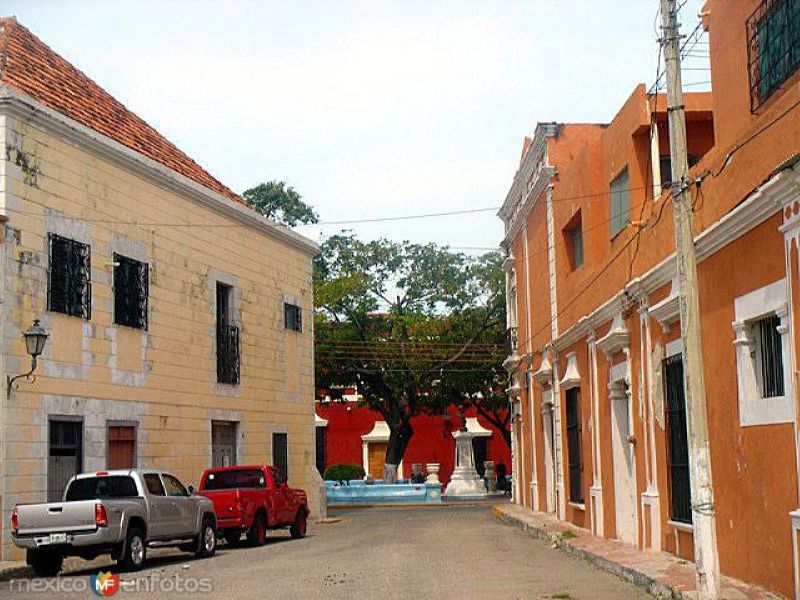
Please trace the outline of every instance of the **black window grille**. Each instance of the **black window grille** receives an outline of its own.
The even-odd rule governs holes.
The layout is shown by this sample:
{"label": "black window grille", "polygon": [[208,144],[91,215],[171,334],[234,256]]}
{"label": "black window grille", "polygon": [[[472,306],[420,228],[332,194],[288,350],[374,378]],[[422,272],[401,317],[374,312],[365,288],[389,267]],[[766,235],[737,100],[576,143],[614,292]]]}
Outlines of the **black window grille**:
{"label": "black window grille", "polygon": [[240,335],[239,328],[235,325],[224,323],[218,323],[217,330],[217,380],[219,383],[234,384],[238,384],[240,379]]}
{"label": "black window grille", "polygon": [[569,502],[584,504],[583,481],[583,470],[581,448],[580,392],[579,388],[571,388],[566,391],[566,411],[569,472]]}
{"label": "black window grille", "polygon": [[91,317],[91,277],[90,246],[52,233],[48,237],[48,310],[72,316],[79,316],[88,321]]}
{"label": "black window grille", "polygon": [[754,111],[775,93],[797,69],[800,64],[800,0],[763,0],[747,20],[748,66],[750,85],[751,109]]}
{"label": "black window grille", "polygon": [[114,254],[114,323],[144,330],[148,329],[149,264],[118,254]]}
{"label": "black window grille", "polygon": [[761,394],[763,398],[783,396],[785,392],[784,384],[782,339],[779,331],[780,321],[779,317],[774,314],[756,321],[755,326],[756,348],[755,348]]}
{"label": "black window grille", "polygon": [[288,303],[284,303],[285,329],[301,332],[302,330],[302,309],[296,305]]}
{"label": "black window grille", "polygon": [[671,519],[676,522],[691,523],[692,521],[688,442],[682,359],[681,354],[667,358],[663,363],[666,403],[667,429],[667,445],[670,495],[671,505]]}
{"label": "black window grille", "polygon": [[283,482],[288,482],[288,434],[275,432],[272,435],[272,443],[273,465],[280,475]]}
{"label": "black window grille", "polygon": [[47,492],[48,502],[56,502],[61,500],[67,484],[72,477],[82,471],[82,462],[83,422],[78,420],[49,420],[49,437],[47,483]]}

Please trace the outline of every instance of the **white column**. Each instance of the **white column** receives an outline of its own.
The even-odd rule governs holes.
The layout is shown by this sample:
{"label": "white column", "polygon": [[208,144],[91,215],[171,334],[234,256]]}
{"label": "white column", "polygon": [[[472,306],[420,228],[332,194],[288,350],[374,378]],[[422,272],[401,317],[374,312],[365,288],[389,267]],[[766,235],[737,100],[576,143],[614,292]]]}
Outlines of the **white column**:
{"label": "white column", "polygon": [[564,471],[565,465],[563,458],[564,454],[563,445],[561,407],[560,388],[559,381],[560,377],[557,357],[554,357],[553,363],[553,380],[552,384],[553,392],[553,419],[555,447],[556,483],[558,518],[562,520],[566,519],[566,506],[565,487],[564,483],[565,477]]}
{"label": "white column", "polygon": [[641,497],[641,510],[642,532],[645,526],[645,507],[649,507],[650,521],[650,547],[643,542],[645,549],[661,549],[661,526],[660,497],[658,489],[658,477],[655,438],[653,387],[654,367],[652,361],[652,343],[650,335],[650,326],[649,311],[646,304],[639,308],[640,330],[640,396],[644,401],[645,421],[643,425],[647,445],[644,449],[646,470],[646,488]]}
{"label": "white column", "polygon": [[591,411],[592,463],[593,482],[590,488],[590,514],[592,521],[592,533],[598,537],[604,537],[604,531],[602,479],[602,470],[600,448],[599,394],[596,339],[593,330],[587,338],[587,342],[589,351],[590,391]]}

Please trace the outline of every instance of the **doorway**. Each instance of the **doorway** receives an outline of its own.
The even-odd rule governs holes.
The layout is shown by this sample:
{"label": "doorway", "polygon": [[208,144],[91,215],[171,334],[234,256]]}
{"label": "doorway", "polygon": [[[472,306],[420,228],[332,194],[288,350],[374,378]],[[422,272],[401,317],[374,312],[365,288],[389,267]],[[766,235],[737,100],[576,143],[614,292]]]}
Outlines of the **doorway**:
{"label": "doorway", "polygon": [[383,479],[383,475],[387,448],[387,442],[370,442],[368,445],[368,475],[374,479],[377,480]]}
{"label": "doorway", "polygon": [[635,468],[633,446],[628,439],[631,433],[630,420],[630,414],[628,384],[621,380],[610,385],[612,448],[615,506],[616,538],[632,545],[637,545],[636,500]]}
{"label": "doorway", "polygon": [[212,421],[212,467],[224,467],[231,466],[236,464],[236,422]]}

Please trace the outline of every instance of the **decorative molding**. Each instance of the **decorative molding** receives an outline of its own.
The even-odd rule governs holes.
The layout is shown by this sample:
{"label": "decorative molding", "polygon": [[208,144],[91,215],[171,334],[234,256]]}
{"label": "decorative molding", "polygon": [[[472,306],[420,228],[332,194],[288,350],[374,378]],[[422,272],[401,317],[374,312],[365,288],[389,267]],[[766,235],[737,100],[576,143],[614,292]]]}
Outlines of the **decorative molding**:
{"label": "decorative molding", "polygon": [[617,352],[628,349],[630,341],[630,334],[623,319],[621,311],[614,316],[608,333],[596,342],[597,347],[604,353],[609,360]]}
{"label": "decorative molding", "polygon": [[[791,341],[788,329],[788,300],[787,279],[782,279],[738,297],[734,301],[734,310],[735,320],[731,323],[735,334],[733,342],[736,358],[737,386],[740,426],[748,426],[787,423],[793,422],[795,417],[792,370],[791,365]],[[781,335],[784,392],[782,396],[764,397],[758,383],[757,368],[753,352],[754,341],[749,334],[749,322],[774,313],[781,321],[778,331]]]}
{"label": "decorative molding", "polygon": [[375,422],[371,431],[361,436],[362,442],[383,442],[388,441],[390,434],[390,430],[386,421],[379,420]]}
{"label": "decorative molding", "polygon": [[42,104],[30,97],[6,86],[0,84],[0,113],[34,126],[76,145],[180,195],[184,196],[224,216],[256,230],[312,256],[318,253],[319,245],[294,231],[270,221],[251,209],[203,186],[196,182],[88,127]]}
{"label": "decorative molding", "polygon": [[[477,417],[466,417],[466,424],[467,432],[471,434],[474,437],[492,437],[492,432],[479,424]],[[452,436],[455,437],[458,432],[458,430],[451,432]]]}
{"label": "decorative molding", "polygon": [[551,384],[552,380],[552,366],[549,359],[548,352],[544,351],[542,354],[542,360],[539,369],[532,374],[533,378],[541,385]]}
{"label": "decorative molding", "polygon": [[515,260],[513,253],[509,252],[505,257],[502,263],[502,267],[505,272],[509,275],[514,270]]}
{"label": "decorative molding", "polygon": [[559,126],[555,123],[538,123],[532,141],[520,164],[502,207],[496,215],[504,221],[506,231],[502,245],[507,248],[522,227],[535,202],[546,188],[555,174],[555,169],[547,163],[547,139],[556,135]]}
{"label": "decorative molding", "polygon": [[561,388],[566,390],[572,388],[580,386],[581,380],[577,365],[577,356],[576,352],[571,352],[566,355],[567,360],[567,364],[563,378],[559,382]]}
{"label": "decorative molding", "polygon": [[649,309],[649,314],[655,318],[661,326],[664,333],[668,333],[672,324],[680,320],[680,300],[678,294],[678,284],[677,279],[673,279],[671,283],[671,288],[667,297],[659,302],[652,305]]}

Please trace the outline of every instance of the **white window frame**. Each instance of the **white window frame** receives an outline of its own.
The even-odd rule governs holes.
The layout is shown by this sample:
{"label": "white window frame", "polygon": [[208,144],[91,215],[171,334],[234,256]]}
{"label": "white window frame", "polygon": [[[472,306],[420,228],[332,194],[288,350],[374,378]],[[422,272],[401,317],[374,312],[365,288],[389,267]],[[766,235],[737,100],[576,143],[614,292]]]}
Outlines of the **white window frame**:
{"label": "white window frame", "polygon": [[[734,300],[735,319],[732,324],[735,334],[734,345],[736,357],[740,426],[768,425],[794,422],[793,385],[790,368],[791,362],[791,343],[789,335],[789,321],[786,280],[782,279],[737,298]],[[755,321],[774,313],[780,320],[778,331],[781,336],[784,385],[784,396],[762,397],[758,382],[757,365],[752,354],[755,340],[750,336],[751,324]]]}

